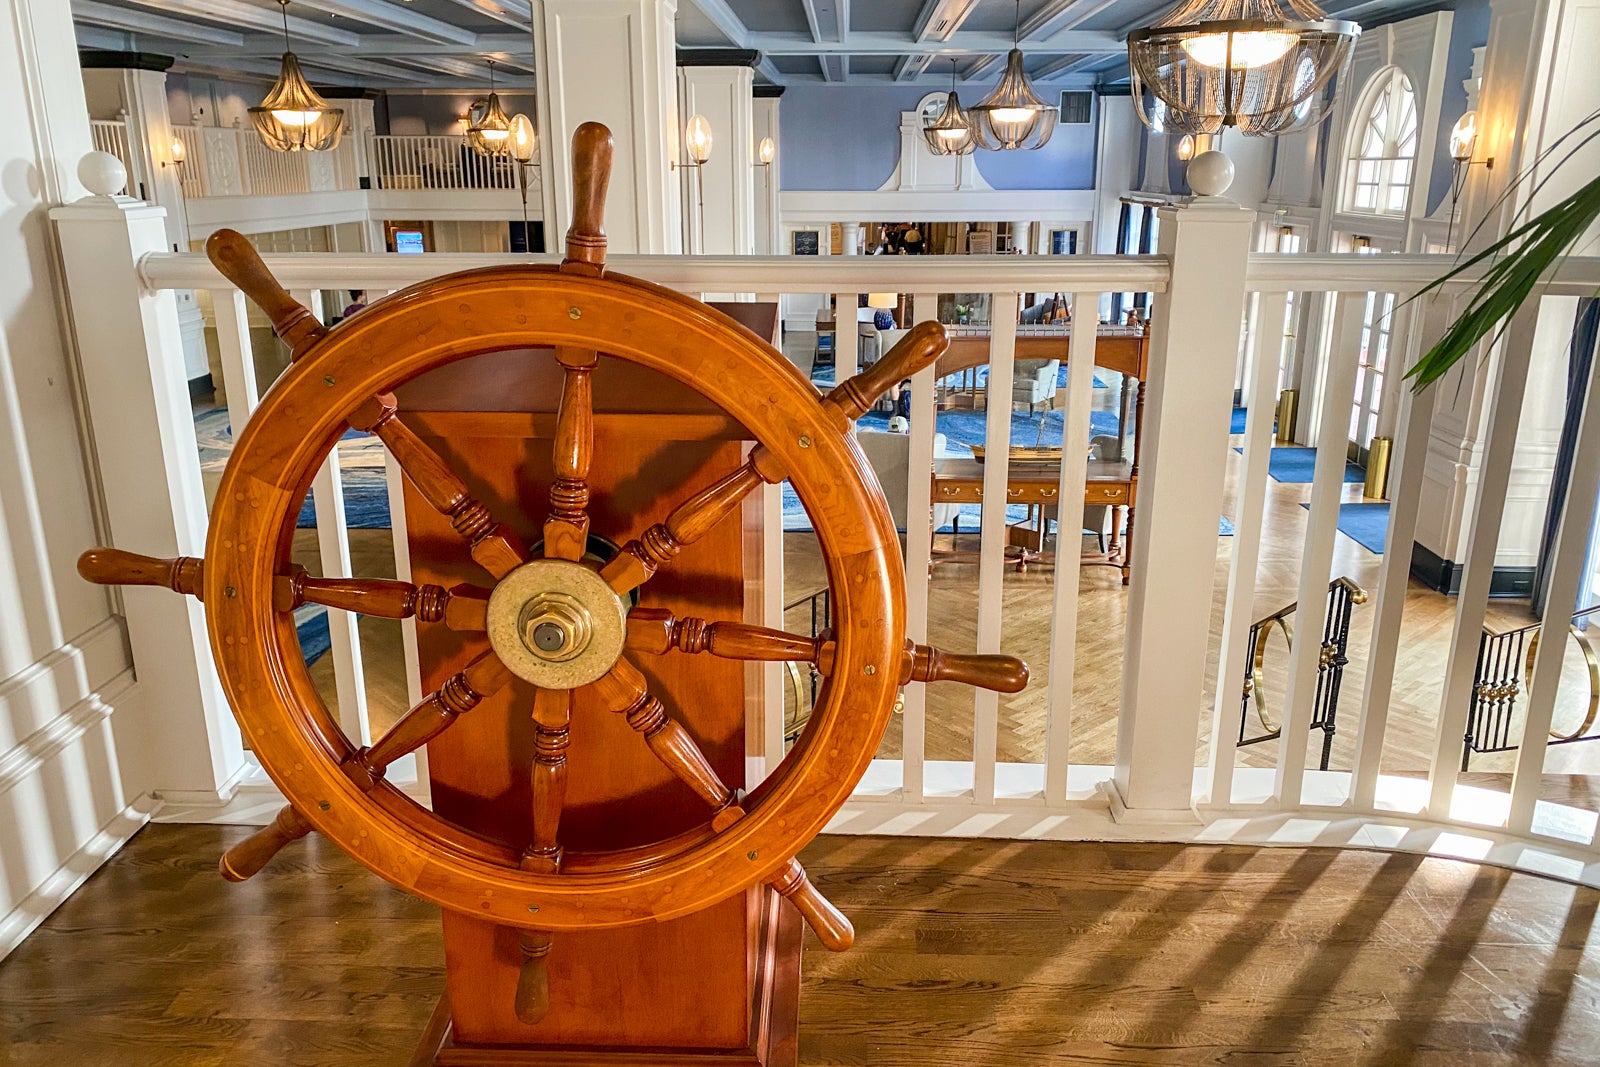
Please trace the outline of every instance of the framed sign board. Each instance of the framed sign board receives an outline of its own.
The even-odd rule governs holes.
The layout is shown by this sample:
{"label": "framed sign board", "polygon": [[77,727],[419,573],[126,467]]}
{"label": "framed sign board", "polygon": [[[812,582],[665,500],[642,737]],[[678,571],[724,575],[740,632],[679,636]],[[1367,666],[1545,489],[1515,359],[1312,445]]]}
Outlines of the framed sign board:
{"label": "framed sign board", "polygon": [[820,255],[820,231],[814,230],[798,230],[793,233],[793,255]]}

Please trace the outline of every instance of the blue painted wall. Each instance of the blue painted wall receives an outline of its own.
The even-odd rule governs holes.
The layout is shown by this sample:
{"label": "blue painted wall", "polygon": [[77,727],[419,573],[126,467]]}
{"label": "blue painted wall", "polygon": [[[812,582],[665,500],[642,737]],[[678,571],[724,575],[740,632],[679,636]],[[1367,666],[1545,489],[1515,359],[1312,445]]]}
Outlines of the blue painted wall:
{"label": "blue painted wall", "polygon": [[1438,135],[1427,201],[1427,213],[1431,215],[1449,195],[1453,168],[1449,152],[1449,135],[1456,122],[1467,109],[1467,98],[1463,83],[1471,75],[1472,49],[1486,45],[1490,26],[1490,0],[1457,0],[1453,7],[1454,13],[1442,94]]}
{"label": "blue painted wall", "polygon": [[[879,189],[895,170],[900,150],[900,113],[914,108],[932,88],[897,86],[834,86],[791,85],[781,98],[779,162],[783,189],[802,191],[867,191]],[[1048,145],[1036,151],[976,152],[979,174],[996,189],[1093,189],[1096,122],[1058,127]],[[976,87],[961,91],[963,104],[979,101],[988,87]]]}

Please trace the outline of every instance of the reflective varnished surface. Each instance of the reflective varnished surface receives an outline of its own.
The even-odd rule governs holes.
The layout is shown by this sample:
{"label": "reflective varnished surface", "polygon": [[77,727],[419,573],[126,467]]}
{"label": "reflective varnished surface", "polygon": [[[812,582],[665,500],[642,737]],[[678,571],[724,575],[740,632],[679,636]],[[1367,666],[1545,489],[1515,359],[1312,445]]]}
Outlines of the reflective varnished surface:
{"label": "reflective varnished surface", "polygon": [[[856,918],[857,949],[839,957],[810,947],[801,1001],[800,1063],[853,1065],[1222,1064],[1588,1064],[1600,1057],[1600,954],[1593,928],[1600,893],[1452,860],[1321,850],[1033,843],[834,837],[818,839],[802,856],[818,886]],[[437,910],[388,886],[315,836],[243,886],[227,886],[215,875],[214,855],[246,832],[232,827],[157,826],[146,829],[0,966],[0,1064],[10,1066],[404,1065],[444,983]]]}

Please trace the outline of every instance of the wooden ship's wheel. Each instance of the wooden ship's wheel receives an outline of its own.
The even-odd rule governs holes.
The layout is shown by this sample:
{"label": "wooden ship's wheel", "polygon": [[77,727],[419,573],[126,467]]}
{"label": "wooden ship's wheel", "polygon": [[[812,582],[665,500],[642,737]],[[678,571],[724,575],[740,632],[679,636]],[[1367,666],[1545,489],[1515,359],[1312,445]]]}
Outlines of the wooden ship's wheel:
{"label": "wooden ship's wheel", "polygon": [[[906,641],[898,534],[850,426],[887,387],[933,362],[947,347],[942,326],[918,325],[882,361],[823,396],[764,340],[693,298],[605,270],[602,216],[612,143],[605,127],[587,123],[575,133],[574,220],[562,265],[497,267],[445,276],[402,290],[328,330],[279,286],[242,236],[223,230],[207,241],[211,260],[267,313],[294,359],[239,436],[216,495],[205,558],[159,560],[105,547],[84,553],[78,569],[95,583],[163,586],[201,598],[221,681],[250,747],[289,802],[273,822],[220,858],[224,878],[248,879],[286,845],[316,829],[392,884],[445,908],[448,993],[420,1062],[533,1063],[586,1048],[584,1063],[655,1049],[675,1062],[791,1063],[799,936],[781,900],[790,902],[830,950],[850,947],[852,926],[811,884],[795,857],[846,800],[872,760],[903,683],[949,679],[1014,693],[1026,683],[1027,667],[1011,657],[951,655]],[[350,428],[376,435],[405,474],[414,574],[440,574],[441,583],[310,576],[289,561],[295,522],[315,472]],[[438,688],[368,746],[350,740],[317,694],[301,658],[292,610],[305,603],[423,624],[424,672]],[[751,522],[731,523],[754,488],[789,478],[816,529],[833,601],[832,629],[816,637],[674,613],[675,602],[739,616]],[[550,465],[492,472],[494,443],[449,441],[449,426],[505,436],[507,404],[410,425],[413,405],[460,387],[464,370],[491,353],[548,369],[554,420],[517,416]],[[742,790],[746,674],[740,661],[807,661],[826,677],[803,735],[760,785]],[[671,448],[636,439],[654,397],[677,389],[735,430],[729,443],[697,445],[687,469],[725,468],[700,492],[660,483]],[[422,806],[384,780],[387,767],[428,744],[434,806]],[[669,1035],[630,1016],[632,998],[701,1013]],[[621,547],[591,530],[591,510],[641,523]],[[615,373],[617,404],[639,414],[596,415],[596,388]],[[498,511],[534,495],[549,498],[542,525]],[[691,546],[707,546],[689,579],[670,585],[674,561]],[[493,375],[495,363],[472,379],[477,398],[515,388]],[[722,983],[706,969],[708,951],[728,954],[737,979]]]}

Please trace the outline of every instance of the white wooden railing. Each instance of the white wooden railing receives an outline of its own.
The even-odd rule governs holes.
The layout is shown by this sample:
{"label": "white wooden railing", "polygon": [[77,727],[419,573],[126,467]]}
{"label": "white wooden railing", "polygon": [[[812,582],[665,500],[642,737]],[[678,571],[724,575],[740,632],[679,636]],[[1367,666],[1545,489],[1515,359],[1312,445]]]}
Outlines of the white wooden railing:
{"label": "white wooden railing", "polygon": [[[991,292],[994,307],[1012,307],[1019,292],[1068,292],[1078,321],[1093,321],[1102,294],[1128,290],[1155,293],[1149,390],[1113,765],[1072,762],[1080,575],[1074,566],[1055,568],[1047,661],[1029,684],[1044,689],[1047,725],[1039,758],[1024,763],[997,760],[998,697],[980,690],[973,701],[971,760],[927,760],[928,706],[920,685],[906,691],[900,758],[876,760],[834,831],[1010,837],[1196,839],[1397,848],[1466,856],[1600,885],[1595,811],[1538,797],[1559,658],[1541,658],[1535,668],[1523,742],[1508,791],[1461,786],[1456,770],[1533,339],[1531,314],[1518,319],[1486,373],[1491,376],[1483,455],[1461,555],[1465,566],[1437,709],[1425,731],[1431,756],[1415,778],[1393,774],[1394,683],[1430,425],[1443,388],[1399,395],[1387,552],[1369,579],[1371,632],[1361,684],[1348,683],[1340,716],[1355,736],[1354,756],[1343,770],[1308,770],[1307,735],[1318,666],[1315,640],[1294,645],[1278,741],[1252,750],[1271,753],[1271,766],[1240,766],[1235,744],[1239,696],[1232,666],[1241,662],[1261,578],[1272,419],[1249,418],[1233,495],[1223,487],[1242,313],[1247,306],[1245,407],[1258,415],[1272,411],[1286,300],[1324,294],[1331,325],[1315,397],[1321,428],[1303,546],[1274,541],[1273,573],[1298,573],[1298,633],[1319,633],[1333,564],[1350,407],[1368,290],[1409,296],[1451,264],[1442,257],[1248,254],[1250,214],[1220,205],[1177,210],[1162,223],[1162,255],[1141,257],[613,257],[614,269],[688,292],[835,293],[845,308],[868,290],[912,293],[916,319],[931,318],[940,292]],[[106,227],[127,223],[58,208],[70,287],[158,294],[119,302],[75,300],[92,416],[102,442],[143,402],[160,447],[141,463],[137,448],[101,450],[102,478],[143,480],[138,507],[170,506],[168,545],[128,539],[127,549],[200,555],[205,515],[184,420],[182,346],[160,308],[171,290],[210,290],[231,417],[236,433],[255,407],[254,366],[243,300],[202,257],[161,252],[158,235],[132,245],[150,251],[134,262],[108,263]],[[210,767],[225,795],[251,773],[208,667],[200,613],[132,593],[126,599],[131,634],[156,626],[163,640],[196,655],[188,671],[140,671],[141,685],[177,687],[150,697],[161,708],[206,707],[173,730],[172,751],[194,729],[208,734]],[[309,305],[319,289],[384,292],[453,270],[549,257],[302,255],[266,257],[276,276]],[[986,467],[976,599],[971,603],[978,652],[999,652],[1005,642],[1006,450],[991,449]],[[1600,390],[1590,391],[1571,496],[1555,550],[1548,627],[1570,614],[1600,473]],[[366,738],[360,641],[353,619],[331,611],[339,718],[353,738]],[[1063,440],[1088,440],[1096,334],[1072,332]],[[328,574],[349,573],[338,469],[329,463],[315,481],[322,560]],[[1395,361],[1407,366],[1440,330],[1463,287],[1442,299],[1407,305],[1393,329]],[[908,479],[906,573],[926,576],[930,560],[929,479]],[[934,371],[913,378],[910,470],[929,470],[934,459]],[[1003,319],[990,331],[991,389],[1009,396],[1017,330]],[[1600,259],[1572,259],[1552,281],[1546,297],[1592,293],[1600,283]],[[1221,624],[1212,626],[1219,514],[1235,523]],[[783,700],[778,696],[752,749],[752,775],[781,747]],[[929,627],[929,582],[908,582],[908,634],[925,641]],[[406,577],[403,499],[391,464],[389,494],[400,577]],[[1086,471],[1067,448],[1058,499],[1082,500]],[[838,332],[836,377],[843,381],[858,365],[855,332]],[[986,414],[989,441],[1009,437],[1010,405],[992,405]],[[129,368],[149,365],[157,378],[132,390]],[[417,693],[415,647],[408,630],[406,670]],[[767,609],[768,622],[781,620],[781,579]],[[128,358],[129,339],[146,345],[148,360]],[[768,500],[769,538],[777,540],[775,497]],[[260,811],[270,813],[270,785],[261,785]],[[1214,637],[1226,677],[1217,683]],[[782,693],[776,665],[767,692]]]}
{"label": "white wooden railing", "polygon": [[118,119],[106,120],[90,120],[92,142],[95,150],[109,153],[117,157],[123,164],[134,192],[138,192],[134,182],[135,170],[133,155],[130,148],[132,135],[128,118],[124,115]]}
{"label": "white wooden railing", "polygon": [[189,199],[238,196],[275,196],[358,189],[359,185],[354,145],[347,139],[331,152],[281,153],[267,148],[253,130],[239,128],[174,125],[173,132],[185,144],[185,158],[178,168],[184,196]]}
{"label": "white wooden railing", "polygon": [[507,157],[486,157],[471,149],[461,136],[421,136],[379,135],[370,139],[374,188],[390,190],[439,189],[518,189],[517,162]]}

